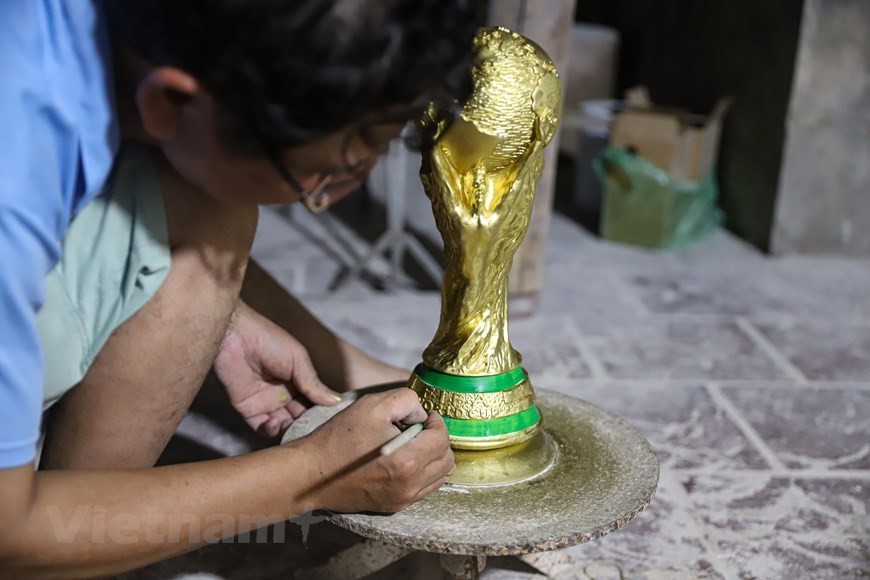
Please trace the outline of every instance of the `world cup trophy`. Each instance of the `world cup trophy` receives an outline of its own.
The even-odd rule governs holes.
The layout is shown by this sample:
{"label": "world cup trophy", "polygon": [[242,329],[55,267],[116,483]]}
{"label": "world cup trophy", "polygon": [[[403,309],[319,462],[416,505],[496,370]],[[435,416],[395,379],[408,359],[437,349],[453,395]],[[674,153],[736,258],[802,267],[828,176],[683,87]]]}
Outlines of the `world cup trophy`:
{"label": "world cup trophy", "polygon": [[503,28],[482,28],[473,41],[472,94],[459,115],[448,127],[432,109],[423,117],[422,128],[434,137],[434,145],[424,153],[420,176],[445,245],[445,270],[439,327],[409,382],[425,408],[439,412],[445,421],[457,459],[457,473],[450,482],[464,484],[499,484],[526,480],[554,463],[556,451],[554,444],[541,431],[542,417],[535,401],[535,394],[519,353],[510,344],[508,321],[508,276],[513,258],[529,227],[537,181],[543,169],[543,150],[556,133],[561,113],[561,85],[553,62],[541,48],[527,38]]}

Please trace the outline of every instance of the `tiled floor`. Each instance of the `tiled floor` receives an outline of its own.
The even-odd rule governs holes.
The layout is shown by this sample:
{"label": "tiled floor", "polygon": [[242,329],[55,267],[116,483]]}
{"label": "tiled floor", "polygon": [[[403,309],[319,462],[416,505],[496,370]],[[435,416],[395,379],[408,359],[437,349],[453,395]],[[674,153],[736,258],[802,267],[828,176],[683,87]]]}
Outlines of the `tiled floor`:
{"label": "tiled floor", "polygon": [[[870,261],[812,257],[766,258],[722,232],[686,251],[660,254],[602,243],[559,214],[553,223],[547,257],[549,279],[536,316],[512,321],[512,339],[537,385],[584,398],[627,419],[649,438],[662,461],[661,485],[650,509],[625,528],[595,542],[566,549],[552,577],[610,579],[778,578],[801,579],[870,577]],[[303,236],[329,240],[316,222],[297,214],[297,223],[289,227],[276,212],[265,210],[254,255],[341,335],[391,362],[412,367],[435,330],[440,302],[436,293],[405,290],[384,295],[355,280],[333,295],[324,291],[340,269],[336,260]],[[300,531],[292,527],[284,544],[219,544],[129,575],[141,578],[170,578],[198,572],[209,578],[289,577],[296,568],[323,562],[334,551],[359,539],[324,522],[311,525],[307,546],[302,545]],[[204,405],[187,417],[180,432],[215,452],[238,453],[252,445],[235,422]],[[391,566],[376,578],[437,578],[433,559],[421,555]],[[534,578],[531,568],[495,558],[484,579]],[[359,238],[342,229],[353,247],[361,247]],[[181,437],[173,448],[184,457]]]}

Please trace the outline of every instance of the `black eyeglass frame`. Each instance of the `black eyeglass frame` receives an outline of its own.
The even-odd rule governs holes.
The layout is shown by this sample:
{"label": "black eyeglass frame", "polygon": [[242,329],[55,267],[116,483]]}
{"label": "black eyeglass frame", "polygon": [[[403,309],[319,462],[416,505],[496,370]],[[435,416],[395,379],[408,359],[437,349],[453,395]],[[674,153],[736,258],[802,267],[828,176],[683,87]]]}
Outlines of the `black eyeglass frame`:
{"label": "black eyeglass frame", "polygon": [[[316,214],[322,213],[330,206],[333,201],[325,190],[333,181],[336,174],[326,174],[320,182],[311,190],[305,189],[299,181],[295,178],[276,152],[270,147],[262,146],[270,163],[282,178],[294,191],[302,197],[302,201],[308,210]],[[362,160],[342,172],[355,178],[362,176],[372,166],[374,161],[384,155],[388,149],[389,145],[383,151]]]}

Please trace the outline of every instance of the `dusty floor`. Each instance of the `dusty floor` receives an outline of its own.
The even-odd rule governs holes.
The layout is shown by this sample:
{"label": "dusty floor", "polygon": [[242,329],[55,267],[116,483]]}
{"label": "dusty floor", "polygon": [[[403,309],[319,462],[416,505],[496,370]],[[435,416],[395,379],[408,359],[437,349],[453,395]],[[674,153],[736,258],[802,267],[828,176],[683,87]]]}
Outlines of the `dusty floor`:
{"label": "dusty floor", "polygon": [[[557,578],[786,578],[797,579],[870,577],[870,262],[833,258],[767,258],[721,232],[695,247],[678,253],[652,253],[601,243],[566,218],[556,215],[548,246],[548,280],[537,315],[511,322],[512,343],[521,352],[535,385],[584,398],[627,419],[649,437],[662,463],[661,485],[650,509],[624,529],[595,542],[566,549],[551,574]],[[339,293],[325,292],[339,269],[338,263],[304,235],[327,236],[311,218],[302,217],[290,226],[273,210],[264,210],[254,255],[341,335],[391,362],[412,367],[435,330],[439,305],[437,293],[406,290],[384,295],[355,280]],[[360,541],[350,533],[310,518],[306,546],[302,542],[302,526],[288,523],[284,543],[221,543],[126,576],[132,578],[288,578],[297,568],[322,563],[336,550]],[[165,458],[169,462],[238,453],[260,444],[246,434],[216,394],[206,392],[187,417]],[[422,554],[400,561],[373,578],[438,578],[436,559]],[[483,579],[535,578],[533,569],[514,561],[494,559]],[[352,247],[359,247],[357,238],[345,231]]]}

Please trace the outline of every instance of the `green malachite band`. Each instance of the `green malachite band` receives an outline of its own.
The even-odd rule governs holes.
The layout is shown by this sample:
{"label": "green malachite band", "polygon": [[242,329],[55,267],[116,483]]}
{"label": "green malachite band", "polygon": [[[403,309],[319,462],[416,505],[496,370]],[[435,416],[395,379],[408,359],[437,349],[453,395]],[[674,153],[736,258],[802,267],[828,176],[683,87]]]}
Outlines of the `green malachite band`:
{"label": "green malachite band", "polygon": [[450,436],[457,437],[489,437],[509,434],[523,430],[533,426],[539,421],[541,416],[536,405],[528,409],[516,414],[488,421],[455,419],[448,417],[443,417]]}
{"label": "green malachite band", "polygon": [[415,369],[416,374],[422,382],[432,387],[446,391],[460,393],[490,393],[504,391],[512,388],[524,381],[528,377],[523,367],[517,367],[508,372],[496,375],[480,376],[461,376],[448,374],[437,371],[421,363]]}

